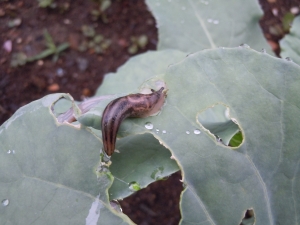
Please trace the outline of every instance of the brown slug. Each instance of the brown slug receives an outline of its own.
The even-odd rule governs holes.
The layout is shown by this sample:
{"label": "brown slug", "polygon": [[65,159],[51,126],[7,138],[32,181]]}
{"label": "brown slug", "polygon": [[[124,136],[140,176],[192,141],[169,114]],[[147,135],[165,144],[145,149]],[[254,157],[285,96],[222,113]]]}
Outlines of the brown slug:
{"label": "brown slug", "polygon": [[108,104],[103,112],[102,119],[102,134],[103,144],[104,150],[108,156],[112,155],[115,149],[116,136],[119,128],[122,122],[125,118],[132,117],[137,117],[141,118],[149,116],[154,114],[158,112],[164,103],[166,95],[166,91],[164,91],[164,86],[157,91],[150,94],[132,94],[122,97],[116,99],[112,101]]}

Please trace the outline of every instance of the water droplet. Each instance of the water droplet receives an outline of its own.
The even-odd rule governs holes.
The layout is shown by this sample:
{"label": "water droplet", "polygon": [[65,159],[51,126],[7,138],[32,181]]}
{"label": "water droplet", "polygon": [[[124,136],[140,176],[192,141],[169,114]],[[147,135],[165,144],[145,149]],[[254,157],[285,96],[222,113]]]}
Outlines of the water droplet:
{"label": "water droplet", "polygon": [[190,132],[188,131],[186,131],[186,134],[190,134]]}
{"label": "water droplet", "polygon": [[249,49],[251,47],[249,45],[245,44],[241,44],[240,47],[247,48]]}
{"label": "water droplet", "polygon": [[153,124],[149,122],[148,121],[145,125],[145,128],[149,130],[153,129]]}
{"label": "water droplet", "polygon": [[202,132],[198,129],[195,129],[194,132],[194,134],[200,134]]}
{"label": "water droplet", "polygon": [[8,199],[4,199],[3,201],[2,199],[2,205],[4,206],[8,206],[9,204],[9,200]]}
{"label": "water droplet", "polygon": [[185,10],[187,8],[183,7],[182,6],[182,10]]}
{"label": "water droplet", "polygon": [[215,136],[217,140],[217,142],[218,142],[222,143],[222,140],[219,136],[215,135]]}
{"label": "water droplet", "polygon": [[15,150],[12,150],[12,153],[15,154]]}
{"label": "water droplet", "polygon": [[139,183],[138,183],[134,181],[132,182],[130,182],[129,185],[129,189],[133,192],[137,191],[141,189]]}
{"label": "water droplet", "polygon": [[294,62],[293,61],[290,57],[286,57],[285,59],[290,62]]}
{"label": "water droplet", "polygon": [[156,132],[159,132],[159,129],[156,129]]}
{"label": "water droplet", "polygon": [[264,53],[266,53],[266,49],[262,48],[261,52]]}
{"label": "water droplet", "polygon": [[9,150],[8,149],[7,154],[10,154],[11,152],[11,150]]}
{"label": "water droplet", "polygon": [[166,130],[162,130],[162,133],[165,134],[167,133]]}
{"label": "water droplet", "polygon": [[214,20],[210,18],[208,19],[207,20],[208,23],[212,23],[213,21]]}
{"label": "water droplet", "polygon": [[213,23],[215,24],[219,24],[219,21],[218,20],[214,20]]}

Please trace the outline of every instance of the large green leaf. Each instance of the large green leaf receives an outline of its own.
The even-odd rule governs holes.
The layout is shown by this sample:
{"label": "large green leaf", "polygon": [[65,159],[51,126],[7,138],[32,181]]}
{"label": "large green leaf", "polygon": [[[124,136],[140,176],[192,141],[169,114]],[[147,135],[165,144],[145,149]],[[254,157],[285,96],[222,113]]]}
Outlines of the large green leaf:
{"label": "large green leaf", "polygon": [[259,20],[262,14],[258,1],[252,0],[246,0],[242,1],[238,0],[188,0],[184,1],[180,0],[146,0],[147,4],[154,15],[156,19],[158,29],[159,37],[158,49],[167,49],[165,48],[177,49],[186,52],[195,52],[203,49],[212,48],[216,48],[220,46],[227,47],[235,47],[245,43],[251,46],[253,49],[260,50],[264,48],[271,53],[272,51],[265,39],[259,25]]}
{"label": "large green leaf", "polygon": [[125,215],[114,210],[110,206],[107,190],[112,182],[110,176],[103,174],[97,178],[96,170],[100,161],[99,152],[101,145],[101,141],[84,128],[80,129],[70,125],[62,125],[57,123],[51,112],[52,103],[66,95],[60,94],[54,94],[33,102],[21,108],[7,121],[0,128],[0,198],[2,202],[0,209],[0,224],[85,224],[128,224],[132,224]]}
{"label": "large green leaf", "polygon": [[288,57],[289,57],[295,62],[300,65],[300,16],[297,16],[294,20],[289,34],[286,35],[280,42],[281,51],[280,55],[285,58]]}
{"label": "large green leaf", "polygon": [[166,50],[162,51],[150,51],[146,53],[135,56],[129,59],[124,65],[120,67],[116,73],[110,73],[106,75],[103,83],[98,89],[96,95],[104,95],[120,93],[126,93],[130,92],[132,93],[139,92],[139,88],[142,83],[146,80],[157,75],[164,74],[168,66],[181,60],[185,57],[186,53],[181,52],[177,50]]}
{"label": "large green leaf", "polygon": [[[206,50],[190,55],[183,61],[169,67],[164,78],[169,88],[167,103],[159,116],[143,119],[127,120],[121,128],[120,133],[124,131],[132,133],[151,132],[165,146],[172,151],[172,158],[176,159],[182,170],[183,178],[186,188],[182,195],[181,207],[182,211],[182,224],[240,224],[246,210],[252,208],[254,212],[256,224],[297,224],[297,216],[300,211],[300,172],[299,167],[300,153],[299,149],[300,141],[297,136],[300,124],[300,100],[299,96],[300,82],[300,67],[295,63],[282,59],[275,58],[267,54],[255,51],[244,46],[232,49],[226,49]],[[220,103],[229,107],[231,116],[241,127],[244,138],[243,143],[237,148],[233,149],[222,144],[199,123],[197,114],[216,104]],[[154,130],[149,131],[143,126],[148,122],[152,122]],[[201,133],[193,134],[194,129],[200,130]],[[155,128],[166,131],[156,133]]]}

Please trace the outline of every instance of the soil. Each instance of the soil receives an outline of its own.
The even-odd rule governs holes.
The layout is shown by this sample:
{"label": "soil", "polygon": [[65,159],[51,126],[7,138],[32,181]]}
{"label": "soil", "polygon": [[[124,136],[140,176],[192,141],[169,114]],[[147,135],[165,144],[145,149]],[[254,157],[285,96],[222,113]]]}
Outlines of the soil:
{"label": "soil", "polygon": [[[39,8],[37,0],[0,0],[0,125],[6,120],[20,107],[32,101],[51,93],[62,92],[70,93],[77,100],[81,100],[94,94],[96,89],[101,83],[105,74],[116,71],[118,67],[126,62],[133,54],[138,54],[150,50],[155,50],[158,38],[155,20],[142,0],[113,0],[111,4],[98,19],[90,13],[99,7],[99,1],[85,0],[54,0],[56,7]],[[182,189],[181,176],[179,172],[172,175],[168,180],[156,182],[120,202],[124,213],[128,215],[135,223],[143,225],[158,224],[178,224],[180,219],[179,200]],[[278,42],[288,30],[283,29],[282,23],[284,15],[291,11],[295,14],[299,14],[300,0],[259,0],[265,14],[260,22],[265,36],[278,56],[280,51]],[[46,49],[44,34],[46,28],[57,46],[64,42],[70,42],[70,47],[61,53],[57,61],[52,61],[51,56],[17,67],[11,67],[10,63],[14,53],[23,52],[29,57],[36,55]],[[93,39],[85,36],[80,28],[84,25],[94,28],[96,34],[100,34],[111,43],[108,48],[103,48],[101,53],[97,53],[96,47],[89,48],[85,51],[79,46]],[[132,45],[132,37],[139,37],[146,34],[149,43],[130,54],[127,49]],[[12,45],[11,51],[2,47],[6,41],[11,41]],[[15,23],[15,27],[8,27],[9,23]]]}

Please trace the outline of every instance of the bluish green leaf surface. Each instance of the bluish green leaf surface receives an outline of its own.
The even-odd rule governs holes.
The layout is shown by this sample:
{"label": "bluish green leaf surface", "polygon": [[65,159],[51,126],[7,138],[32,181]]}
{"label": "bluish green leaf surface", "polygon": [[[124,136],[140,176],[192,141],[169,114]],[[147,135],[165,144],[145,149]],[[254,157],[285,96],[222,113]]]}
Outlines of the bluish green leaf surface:
{"label": "bluish green leaf surface", "polygon": [[300,65],[300,16],[297,16],[294,20],[289,34],[286,35],[280,42],[281,53],[279,54],[284,58],[289,57],[295,62],[299,65]]}
{"label": "bluish green leaf surface", "polygon": [[104,95],[120,93],[135,93],[140,91],[139,88],[145,81],[157,75],[164,74],[168,66],[181,60],[186,56],[186,53],[176,50],[166,50],[162,51],[152,51],[132,57],[124,65],[120,67],[116,73],[110,73],[106,75],[102,85],[97,89],[96,95]]}
{"label": "bluish green leaf surface", "polygon": [[[63,94],[54,94],[33,102],[21,108],[7,121],[0,128],[0,199],[4,204],[0,204],[0,224],[103,224],[131,224],[130,220],[123,214],[111,209],[108,198],[107,190],[113,181],[106,174],[97,178],[96,171],[100,159],[99,155],[102,142],[86,129],[77,128],[70,125],[59,125],[51,113],[51,104],[63,96]],[[94,206],[94,210],[90,210]]]}
{"label": "bluish green leaf surface", "polygon": [[137,182],[142,189],[154,181],[162,179],[179,170],[179,169],[175,160],[170,159],[171,155],[170,151],[162,146],[151,134],[147,133],[142,135],[134,135],[123,138],[118,141],[116,147],[121,153],[114,153],[111,159],[112,163],[110,170],[115,177],[113,184],[109,190],[110,196],[109,194],[110,199],[122,199],[132,194],[134,192],[129,187],[131,182]]}
{"label": "bluish green leaf surface", "polygon": [[[182,211],[182,224],[239,224],[244,216],[245,211],[250,208],[254,210],[256,224],[272,225],[277,224],[297,224],[300,207],[300,174],[299,167],[300,153],[299,148],[300,142],[297,136],[300,124],[300,100],[299,96],[300,84],[300,67],[295,63],[282,59],[275,58],[267,54],[255,51],[245,47],[230,49],[205,50],[188,56],[185,60],[169,67],[164,78],[169,88],[167,102],[159,116],[143,119],[130,120],[132,124],[124,125],[120,131],[122,133],[123,129],[132,133],[151,132],[163,145],[169,149],[181,168],[186,188],[182,195],[181,207]],[[244,134],[244,140],[240,147],[233,149],[217,142],[200,124],[197,118],[198,113],[216,104],[220,103],[229,107],[231,116],[236,119]],[[153,130],[149,131],[143,126],[150,121],[153,125]],[[167,131],[164,133],[155,133],[156,128]],[[198,129],[202,132],[198,134],[192,133],[194,129]]]}
{"label": "bluish green leaf surface", "polygon": [[238,0],[198,0],[146,0],[147,4],[154,15],[157,23],[159,38],[158,49],[177,49],[186,52],[194,52],[205,49],[221,47],[235,47],[247,42],[253,49],[260,50],[264,47],[269,53],[273,54],[271,49],[264,37],[259,24],[259,20],[262,16],[262,11],[260,8],[258,1],[250,0],[246,0],[242,1]]}

